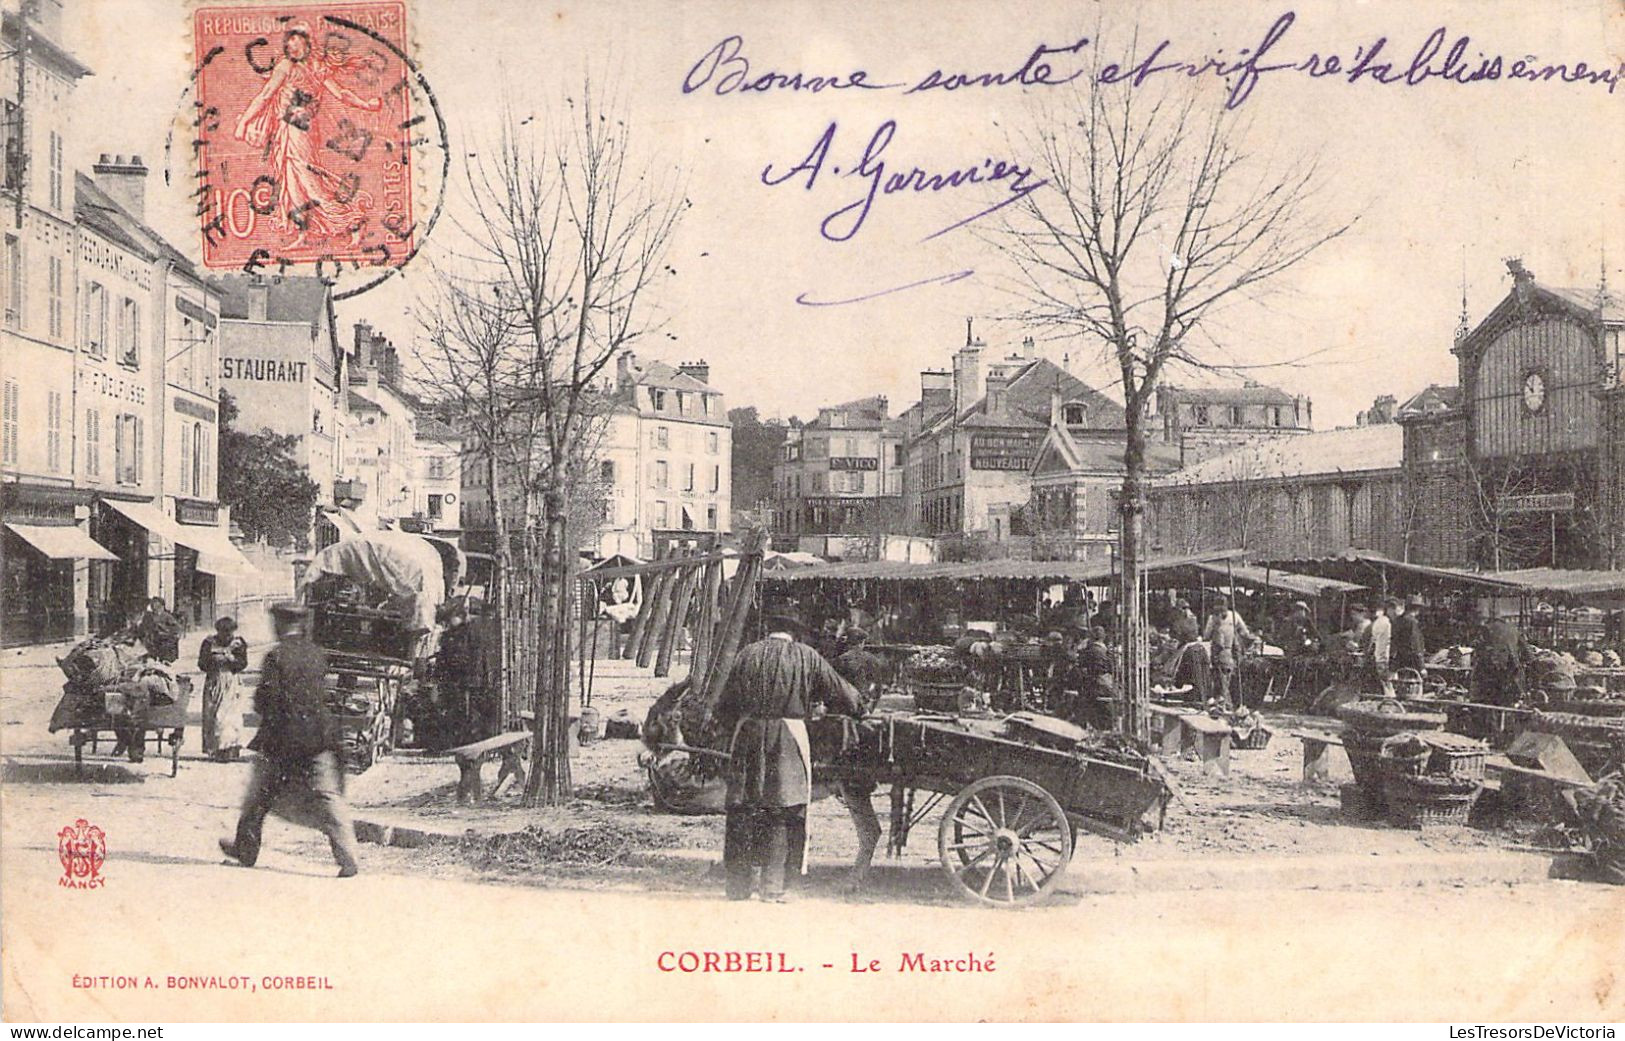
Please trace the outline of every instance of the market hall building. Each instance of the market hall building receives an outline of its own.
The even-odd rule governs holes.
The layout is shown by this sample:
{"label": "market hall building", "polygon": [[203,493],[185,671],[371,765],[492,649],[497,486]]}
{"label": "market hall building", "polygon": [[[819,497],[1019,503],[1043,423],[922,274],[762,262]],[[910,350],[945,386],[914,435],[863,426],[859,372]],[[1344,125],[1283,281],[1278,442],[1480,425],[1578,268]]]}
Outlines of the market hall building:
{"label": "market hall building", "polygon": [[1567,569],[1625,568],[1625,388],[1623,384],[1625,308],[1603,283],[1591,288],[1554,287],[1540,283],[1519,259],[1506,262],[1514,283],[1510,292],[1476,327],[1469,328],[1464,310],[1454,347],[1460,383],[1452,406],[1403,415],[1411,560],[1430,564],[1475,566],[1497,571],[1540,566]]}

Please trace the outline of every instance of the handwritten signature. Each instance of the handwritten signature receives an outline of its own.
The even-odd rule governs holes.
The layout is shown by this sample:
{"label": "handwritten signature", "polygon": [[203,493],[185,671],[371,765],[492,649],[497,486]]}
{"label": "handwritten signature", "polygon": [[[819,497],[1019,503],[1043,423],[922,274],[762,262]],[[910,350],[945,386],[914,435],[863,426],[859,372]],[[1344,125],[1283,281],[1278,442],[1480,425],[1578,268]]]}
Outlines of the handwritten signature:
{"label": "handwritten signature", "polygon": [[848,242],[863,228],[878,198],[899,193],[940,193],[979,184],[1003,183],[1010,193],[992,205],[928,235],[926,242],[1018,201],[1047,184],[1047,180],[1031,181],[1032,167],[989,156],[946,171],[929,171],[916,166],[890,168],[882,156],[898,131],[896,120],[886,120],[871,135],[856,164],[845,168],[828,162],[839,124],[831,121],[803,159],[778,174],[771,162],[762,171],[761,182],[773,188],[805,174],[804,190],[812,192],[827,163],[830,177],[855,177],[867,182],[856,199],[830,212],[820,223],[820,234],[832,242]]}
{"label": "handwritten signature", "polygon": [[[1197,58],[1178,57],[1171,39],[1162,39],[1143,57],[1099,64],[1096,82],[1140,87],[1156,76],[1215,77],[1228,85],[1226,108],[1235,109],[1248,101],[1265,75],[1284,73],[1319,79],[1339,78],[1351,85],[1369,83],[1415,87],[1432,80],[1458,85],[1507,81],[1531,83],[1553,82],[1602,86],[1612,95],[1625,77],[1625,62],[1597,64],[1583,61],[1545,60],[1531,53],[1503,54],[1474,50],[1471,35],[1461,34],[1447,44],[1451,34],[1444,25],[1433,29],[1408,59],[1388,57],[1389,37],[1381,36],[1350,51],[1286,55],[1281,42],[1298,18],[1288,10],[1277,17],[1256,44],[1236,50],[1230,58],[1224,48]],[[842,72],[758,71],[744,54],[744,38],[731,34],[707,50],[682,79],[682,94],[708,91],[719,96],[888,90],[910,94],[1010,87],[1056,87],[1072,82],[1086,70],[1058,68],[1052,59],[1063,62],[1080,56],[1091,42],[1088,36],[1058,47],[1041,42],[1024,60],[999,71],[949,72],[939,68],[913,80],[889,78],[875,83],[866,68]]]}

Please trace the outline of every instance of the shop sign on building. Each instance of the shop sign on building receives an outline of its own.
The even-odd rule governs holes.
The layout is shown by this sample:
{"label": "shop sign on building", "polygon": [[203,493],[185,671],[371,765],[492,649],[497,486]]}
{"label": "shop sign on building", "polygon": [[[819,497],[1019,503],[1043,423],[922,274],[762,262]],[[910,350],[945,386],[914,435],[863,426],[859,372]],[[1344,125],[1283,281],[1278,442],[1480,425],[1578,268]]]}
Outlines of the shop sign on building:
{"label": "shop sign on building", "polygon": [[879,460],[873,457],[831,457],[829,461],[830,470],[865,471],[873,471],[878,470]]}
{"label": "shop sign on building", "polygon": [[1039,440],[1037,434],[1017,433],[977,434],[972,441],[969,466],[974,470],[997,470],[1024,471],[1030,469]]}
{"label": "shop sign on building", "polygon": [[1504,497],[1498,505],[1498,512],[1504,514],[1550,512],[1572,512],[1575,507],[1575,495],[1571,492],[1561,493],[1533,494]]}

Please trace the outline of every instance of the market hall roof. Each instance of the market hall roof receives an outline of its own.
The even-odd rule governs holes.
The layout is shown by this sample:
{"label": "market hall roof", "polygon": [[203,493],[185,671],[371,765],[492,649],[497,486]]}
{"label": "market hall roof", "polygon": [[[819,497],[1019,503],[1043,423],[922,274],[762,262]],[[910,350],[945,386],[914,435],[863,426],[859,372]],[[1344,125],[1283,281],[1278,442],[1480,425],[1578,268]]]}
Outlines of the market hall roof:
{"label": "market hall roof", "polygon": [[1187,485],[1319,476],[1400,469],[1403,458],[1403,427],[1388,423],[1273,438],[1200,461],[1156,480],[1157,488],[1175,488]]}

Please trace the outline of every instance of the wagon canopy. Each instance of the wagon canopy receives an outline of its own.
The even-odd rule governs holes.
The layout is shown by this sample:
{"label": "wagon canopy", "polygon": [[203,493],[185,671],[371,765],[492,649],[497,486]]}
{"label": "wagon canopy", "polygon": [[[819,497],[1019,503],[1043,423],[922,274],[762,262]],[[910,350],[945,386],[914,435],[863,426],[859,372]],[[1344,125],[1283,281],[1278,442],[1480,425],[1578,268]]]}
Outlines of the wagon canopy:
{"label": "wagon canopy", "polygon": [[434,629],[437,609],[445,599],[445,583],[441,555],[429,542],[413,534],[391,531],[367,532],[342,540],[317,554],[306,573],[306,584],[326,575],[336,575],[386,589],[394,596],[410,602],[409,611],[418,628]]}

